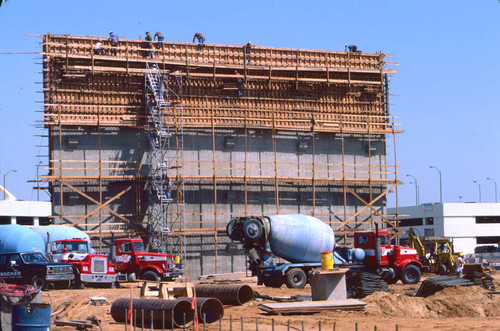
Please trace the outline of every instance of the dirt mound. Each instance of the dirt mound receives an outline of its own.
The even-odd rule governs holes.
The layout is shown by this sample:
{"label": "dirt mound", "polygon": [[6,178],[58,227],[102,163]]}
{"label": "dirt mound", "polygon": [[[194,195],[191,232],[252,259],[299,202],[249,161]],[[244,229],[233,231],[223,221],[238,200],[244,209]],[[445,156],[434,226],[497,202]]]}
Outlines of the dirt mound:
{"label": "dirt mound", "polygon": [[430,318],[437,317],[481,317],[496,316],[500,315],[500,297],[496,296],[489,297],[485,289],[475,286],[464,286],[462,287],[450,287],[438,292],[435,294],[426,298],[392,294],[385,292],[378,292],[366,297],[362,300],[367,303],[367,314],[372,316],[387,315],[398,317]]}

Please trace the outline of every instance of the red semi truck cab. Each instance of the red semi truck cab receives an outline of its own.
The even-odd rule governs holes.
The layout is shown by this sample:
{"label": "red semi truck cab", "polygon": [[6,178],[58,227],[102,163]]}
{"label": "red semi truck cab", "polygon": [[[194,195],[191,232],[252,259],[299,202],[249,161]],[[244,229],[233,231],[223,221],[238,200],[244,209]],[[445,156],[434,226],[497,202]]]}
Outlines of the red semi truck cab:
{"label": "red semi truck cab", "polygon": [[96,254],[89,253],[89,244],[86,240],[78,238],[71,239],[57,240],[52,243],[51,254],[55,262],[63,262],[72,264],[75,275],[75,287],[80,288],[87,284],[101,284],[112,287],[116,280],[115,269],[115,265],[110,261],[106,255]]}
{"label": "red semi truck cab", "polygon": [[182,275],[182,267],[179,261],[175,261],[172,254],[153,253],[145,252],[143,241],[139,238],[122,238],[114,240],[114,248],[116,256],[116,269],[119,274],[118,281],[125,281],[136,278],[155,281],[166,280],[171,280]]}
{"label": "red semi truck cab", "polygon": [[384,278],[388,283],[394,283],[400,278],[404,283],[409,284],[419,283],[423,266],[419,260],[416,249],[390,244],[389,235],[388,231],[382,230],[378,231],[378,237],[380,240],[380,265],[377,266],[376,255],[376,241],[377,235],[376,231],[358,231],[354,233],[354,248],[363,249],[365,255],[364,264],[368,266],[375,266],[379,267]]}

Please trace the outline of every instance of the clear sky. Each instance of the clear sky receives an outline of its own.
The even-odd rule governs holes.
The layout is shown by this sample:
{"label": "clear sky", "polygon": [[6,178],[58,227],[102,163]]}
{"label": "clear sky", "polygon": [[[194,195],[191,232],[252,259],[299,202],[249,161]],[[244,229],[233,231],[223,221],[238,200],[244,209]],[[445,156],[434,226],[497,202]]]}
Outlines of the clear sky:
{"label": "clear sky", "polygon": [[[399,206],[415,205],[415,188],[407,174],[416,177],[420,190],[420,202],[439,202],[439,173],[429,165],[436,166],[442,173],[443,202],[478,202],[480,187],[482,202],[495,202],[495,184],[486,177],[493,178],[500,186],[500,46],[500,0],[366,0],[282,1],[263,0],[249,1],[168,1],[130,1],[6,0],[0,8],[0,52],[41,52],[40,38],[35,36],[47,33],[104,36],[112,29],[121,37],[136,39],[147,30],[163,32],[166,40],[189,42],[196,31],[204,33],[207,43],[243,44],[250,40],[254,45],[343,51],[345,42],[355,44],[364,52],[382,51],[392,57],[386,60],[396,62],[398,73],[391,76],[391,115],[401,117],[398,121],[405,133],[396,138],[399,179],[405,183],[399,187]],[[7,188],[21,200],[35,200],[37,196],[28,180],[35,180],[38,162],[46,163],[47,143],[44,130],[38,128],[42,115],[41,56],[36,54],[0,54],[0,181],[11,168],[18,170],[6,176]],[[393,164],[393,143],[388,141],[389,163]],[[388,206],[395,206],[395,194],[390,192]],[[40,199],[47,200],[48,196],[43,192]],[[41,166],[40,173],[47,173]]]}

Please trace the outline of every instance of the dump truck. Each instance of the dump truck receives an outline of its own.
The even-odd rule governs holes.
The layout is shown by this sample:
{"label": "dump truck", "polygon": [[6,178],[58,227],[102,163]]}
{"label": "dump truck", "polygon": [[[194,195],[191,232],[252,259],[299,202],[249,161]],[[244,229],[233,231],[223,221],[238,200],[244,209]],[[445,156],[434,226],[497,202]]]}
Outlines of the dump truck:
{"label": "dump truck", "polygon": [[408,242],[409,246],[417,250],[419,258],[423,265],[425,271],[442,275],[456,272],[454,267],[455,261],[459,254],[460,253],[455,252],[452,241],[447,237],[425,237],[421,239],[417,236],[412,227],[408,231]]}
{"label": "dump truck", "polygon": [[77,288],[83,288],[86,286],[99,286],[112,288],[116,280],[115,269],[115,265],[103,254],[98,254],[90,247],[90,237],[85,233],[73,227],[60,225],[31,227],[31,230],[35,232],[44,240],[46,247],[45,253],[55,262],[64,262],[72,265],[75,278],[72,283],[72,287]]}
{"label": "dump truck", "polygon": [[117,282],[122,282],[133,281],[137,279],[156,281],[164,280],[169,281],[173,280],[177,277],[182,276],[182,264],[178,261],[178,257],[171,254],[155,253],[146,252],[144,248],[144,244],[141,238],[124,238],[114,239],[113,236],[112,259],[115,262],[117,275]]}
{"label": "dump truck", "polygon": [[[389,283],[395,283],[400,279],[403,283],[410,284],[419,283],[423,266],[418,259],[416,250],[411,248],[391,245],[388,232],[375,230],[354,232],[354,248],[338,247],[334,250],[335,238],[332,228],[317,218],[305,215],[296,214],[294,215],[283,215],[235,217],[227,224],[226,232],[230,239],[240,242],[245,249],[248,260],[248,268],[254,276],[258,276],[258,283],[270,287],[280,287],[284,284],[291,288],[303,288],[310,280],[316,270],[321,267],[321,251],[333,251],[333,259],[336,267],[346,267],[353,271],[367,271],[378,274]],[[285,261],[276,261],[277,258]]]}

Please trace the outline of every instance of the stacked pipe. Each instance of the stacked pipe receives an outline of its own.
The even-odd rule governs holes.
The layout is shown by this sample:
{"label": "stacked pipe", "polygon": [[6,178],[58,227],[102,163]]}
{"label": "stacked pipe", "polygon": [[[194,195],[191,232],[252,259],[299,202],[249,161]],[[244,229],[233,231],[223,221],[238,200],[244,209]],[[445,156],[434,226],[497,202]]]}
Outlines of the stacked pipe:
{"label": "stacked pipe", "polygon": [[194,318],[194,313],[191,307],[191,301],[185,299],[181,300],[138,299],[121,298],[114,301],[111,307],[111,314],[114,320],[121,323],[130,322],[128,314],[131,302],[132,304],[132,311],[131,318],[134,325],[152,325],[156,328],[161,328],[165,326],[173,326],[178,327],[191,325]]}
{"label": "stacked pipe", "polygon": [[[182,297],[175,300],[145,299],[139,299],[121,298],[114,301],[111,307],[111,315],[116,322],[128,322],[130,305],[132,302],[132,317],[134,325],[152,325],[156,328],[161,328],[165,326],[173,326],[178,327],[191,325],[194,319],[194,313],[192,309],[192,302],[193,298]],[[212,323],[223,317],[224,312],[224,308],[223,304],[230,305],[241,305],[254,299],[254,293],[252,288],[247,285],[199,285],[195,287],[197,299],[196,297],[197,314],[202,322],[208,323]]]}
{"label": "stacked pipe", "polygon": [[[213,298],[209,298],[197,297],[196,300],[197,314],[199,319],[203,322],[207,323],[207,324],[215,322],[223,317],[224,313],[224,308],[222,303],[219,299]],[[193,298],[181,297],[177,300],[187,300],[192,302]]]}
{"label": "stacked pipe", "polygon": [[230,285],[196,285],[196,297],[207,297],[216,298],[220,300],[223,304],[228,305],[242,305],[254,299],[254,293],[252,288],[247,285],[232,284]]}

